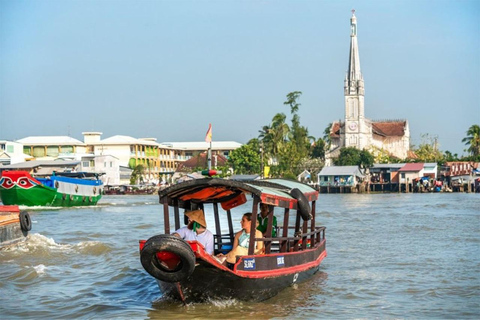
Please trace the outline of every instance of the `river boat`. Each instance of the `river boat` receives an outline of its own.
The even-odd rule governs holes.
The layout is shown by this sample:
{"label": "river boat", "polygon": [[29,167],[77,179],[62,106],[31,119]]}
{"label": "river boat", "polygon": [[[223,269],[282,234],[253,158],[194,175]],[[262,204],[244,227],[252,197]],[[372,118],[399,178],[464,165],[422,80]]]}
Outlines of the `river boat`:
{"label": "river boat", "polygon": [[28,171],[3,171],[0,177],[0,194],[3,204],[8,205],[40,206],[63,207],[83,206],[96,205],[102,196],[103,192],[103,183],[99,178],[99,174],[82,172],[54,172],[51,175],[42,177],[33,177]]}
{"label": "river boat", "polygon": [[30,217],[28,213],[24,211],[20,211],[18,206],[10,206],[0,205],[0,248],[1,248],[17,243],[26,239],[28,233],[31,229],[31,221]]}
{"label": "river boat", "polygon": [[[159,192],[160,203],[163,207],[164,234],[156,235],[146,240],[140,240],[140,259],[145,270],[156,279],[160,289],[164,294],[187,303],[207,301],[211,299],[236,299],[246,301],[261,301],[271,298],[290,285],[307,280],[319,271],[320,264],[327,254],[326,248],[325,227],[316,225],[315,207],[319,192],[308,185],[295,181],[280,179],[241,181],[213,178],[193,180],[171,186]],[[176,231],[180,226],[180,208],[186,211],[202,209],[207,217],[209,213],[213,214],[214,228],[208,227],[214,234],[214,254],[230,252],[235,236],[232,215],[239,218],[246,212],[252,212],[251,227],[256,226],[259,203],[270,205],[265,235],[272,235],[256,239],[255,232],[251,232],[247,256],[236,256],[236,263],[228,267],[222,264],[216,256],[207,254],[203,245],[196,241],[186,241],[170,234],[172,221]],[[264,253],[254,254],[255,241],[264,241]],[[272,234],[274,215],[280,220],[275,237]],[[247,197],[251,197],[252,201],[247,201]]]}

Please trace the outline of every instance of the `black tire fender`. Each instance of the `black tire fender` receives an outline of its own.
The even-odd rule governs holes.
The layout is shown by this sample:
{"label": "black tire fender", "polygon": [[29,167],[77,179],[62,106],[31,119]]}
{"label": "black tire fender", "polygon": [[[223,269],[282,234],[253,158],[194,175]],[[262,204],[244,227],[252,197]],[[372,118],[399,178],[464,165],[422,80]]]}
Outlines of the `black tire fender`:
{"label": "black tire fender", "polygon": [[[155,278],[167,282],[179,282],[189,277],[194,271],[196,261],[194,252],[186,241],[173,235],[165,234],[150,237],[146,242],[140,254],[141,261],[142,265],[147,272]],[[170,267],[158,258],[157,253],[165,252],[178,258],[178,264],[172,268],[170,263]]]}
{"label": "black tire fender", "polygon": [[298,188],[294,188],[290,191],[290,195],[297,200],[297,210],[300,214],[302,218],[304,221],[308,221],[312,219],[311,210],[308,199],[305,196]]}
{"label": "black tire fender", "polygon": [[21,211],[19,215],[20,225],[22,230],[25,231],[30,231],[32,226],[31,218],[27,212]]}

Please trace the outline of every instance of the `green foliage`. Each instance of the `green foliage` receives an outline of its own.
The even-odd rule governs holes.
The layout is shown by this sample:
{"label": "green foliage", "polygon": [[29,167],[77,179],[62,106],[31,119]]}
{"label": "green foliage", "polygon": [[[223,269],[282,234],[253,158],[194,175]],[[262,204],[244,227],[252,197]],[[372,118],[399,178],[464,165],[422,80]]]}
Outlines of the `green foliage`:
{"label": "green foliage", "polygon": [[477,159],[480,155],[480,126],[475,124],[474,123],[467,131],[467,137],[463,138],[462,141],[463,142],[469,147],[467,150],[474,159]]}
{"label": "green foliage", "polygon": [[325,158],[325,153],[326,145],[325,141],[321,138],[320,138],[316,140],[310,148],[310,156],[313,158],[324,160]]}
{"label": "green foliage", "polygon": [[437,139],[428,135],[430,134],[422,134],[422,142],[419,147],[413,150],[417,158],[413,162],[437,162],[443,159],[443,155],[438,148]]}
{"label": "green foliage", "polygon": [[321,171],[325,164],[324,160],[319,158],[312,158],[314,159],[304,158],[300,163],[299,171],[303,172],[305,170],[309,171],[311,176],[311,180],[314,182],[317,182],[318,173]]}
{"label": "green foliage", "polygon": [[259,148],[255,148],[258,144],[258,140],[257,143],[253,142],[250,144],[246,144],[237,149],[232,151],[229,156],[228,162],[232,167],[235,174],[257,174],[261,172],[261,157],[259,153]]}
{"label": "green foliage", "polygon": [[372,167],[374,163],[374,158],[372,154],[366,150],[359,150],[353,147],[349,147],[345,148],[341,148],[339,157],[333,159],[334,164],[338,166],[347,166],[356,165],[362,168]]}
{"label": "green foliage", "polygon": [[330,149],[331,145],[331,139],[330,134],[333,123],[329,123],[329,125],[325,128],[324,133],[323,139],[326,145],[326,149]]}
{"label": "green foliage", "polygon": [[382,148],[374,147],[376,146],[371,146],[368,151],[373,155],[374,159],[374,163],[400,163],[403,161],[402,160],[395,157],[390,154],[389,152]]}
{"label": "green foliage", "polygon": [[130,184],[132,185],[139,184],[137,183],[142,184],[144,181],[143,177],[145,172],[145,167],[142,165],[137,165],[133,170],[130,177]]}
{"label": "green foliage", "polygon": [[302,170],[300,164],[302,160],[310,157],[319,158],[323,160],[325,155],[325,142],[321,139],[317,140],[308,134],[308,129],[301,125],[298,113],[301,104],[298,101],[302,93],[301,91],[295,91],[287,94],[287,99],[283,104],[290,107],[290,112],[292,116],[290,127],[286,122],[286,115],[283,113],[277,113],[272,119],[270,125],[263,126],[259,133],[259,141],[260,145],[263,149],[264,165],[270,165],[270,176],[275,177],[296,177]]}

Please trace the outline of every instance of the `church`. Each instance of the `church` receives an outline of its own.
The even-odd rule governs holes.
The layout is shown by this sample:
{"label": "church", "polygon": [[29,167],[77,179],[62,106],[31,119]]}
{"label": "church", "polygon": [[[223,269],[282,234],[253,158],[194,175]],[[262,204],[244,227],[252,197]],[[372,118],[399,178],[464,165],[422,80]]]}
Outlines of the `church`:
{"label": "church", "polygon": [[330,149],[326,154],[326,165],[332,165],[332,159],[339,156],[341,147],[354,147],[361,150],[366,149],[375,155],[376,153],[383,152],[400,159],[405,159],[409,150],[410,144],[410,134],[408,120],[390,120],[374,121],[365,117],[364,94],[365,96],[364,82],[360,67],[360,62],[357,35],[357,22],[354,9],[350,21],[351,26],[349,64],[344,83],[345,111],[345,116],[343,121],[334,121],[331,126],[330,135],[331,144]]}

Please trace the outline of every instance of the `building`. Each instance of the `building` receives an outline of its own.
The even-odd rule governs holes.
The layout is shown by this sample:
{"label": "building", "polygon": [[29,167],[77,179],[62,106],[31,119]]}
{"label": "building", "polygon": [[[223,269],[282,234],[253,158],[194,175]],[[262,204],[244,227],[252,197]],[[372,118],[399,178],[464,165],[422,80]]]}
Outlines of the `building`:
{"label": "building", "polygon": [[318,183],[320,187],[327,186],[344,186],[355,187],[358,183],[362,182],[365,176],[360,170],[358,166],[331,166],[329,167],[324,167],[318,175]]}
{"label": "building", "polygon": [[161,181],[170,181],[181,159],[177,159],[177,154],[174,149],[169,146],[157,143],[155,138],[142,138],[138,139],[129,136],[117,135],[101,140],[102,132],[83,132],[85,145],[89,146],[87,151],[97,156],[110,155],[118,159],[119,166],[132,169],[139,165],[143,165],[145,169],[144,178],[144,182],[157,184]]}
{"label": "building", "polygon": [[38,160],[51,160],[56,159],[60,156],[71,156],[75,157],[76,154],[85,154],[87,149],[85,144],[78,140],[68,136],[31,136],[15,141],[23,145],[23,153],[31,156]]}
{"label": "building", "polygon": [[[210,146],[210,144],[206,142],[203,141],[199,142],[163,142],[162,145],[168,146],[175,150],[178,159],[183,160],[187,160],[195,156],[208,150]],[[242,144],[237,142],[231,141],[211,141],[212,155],[218,154],[223,156],[228,159],[230,152],[242,146]]]}
{"label": "building", "polygon": [[403,184],[409,184],[413,182],[413,181],[423,177],[424,175],[424,164],[422,163],[408,163],[398,170],[400,177],[399,182]]}
{"label": "building", "polygon": [[399,175],[398,171],[405,166],[405,163],[396,163],[392,164],[374,164],[373,167],[369,168],[370,176],[370,183],[377,183],[381,184],[390,183],[399,184]]}
{"label": "building", "polygon": [[326,155],[326,165],[332,165],[332,158],[338,157],[341,147],[354,147],[361,150],[365,149],[371,151],[377,150],[384,151],[395,157],[401,159],[405,159],[409,150],[410,142],[410,134],[408,120],[391,120],[373,121],[365,117],[365,89],[363,76],[361,72],[357,34],[357,21],[354,12],[350,20],[351,29],[350,40],[350,51],[348,68],[344,82],[344,97],[345,115],[343,121],[333,121],[330,132],[331,146]]}
{"label": "building", "polygon": [[14,164],[26,161],[28,159],[32,159],[33,157],[23,154],[23,146],[21,143],[10,141],[4,140],[0,140],[0,165],[7,165]]}

